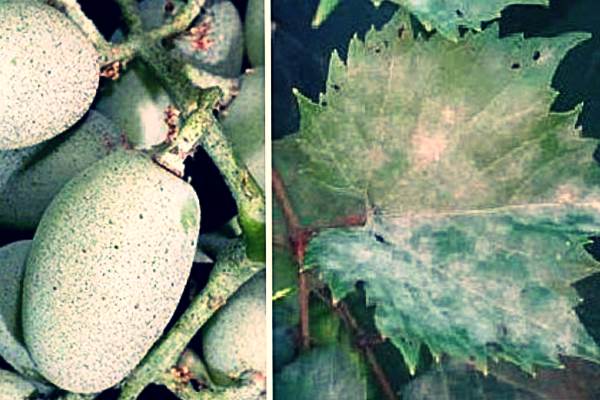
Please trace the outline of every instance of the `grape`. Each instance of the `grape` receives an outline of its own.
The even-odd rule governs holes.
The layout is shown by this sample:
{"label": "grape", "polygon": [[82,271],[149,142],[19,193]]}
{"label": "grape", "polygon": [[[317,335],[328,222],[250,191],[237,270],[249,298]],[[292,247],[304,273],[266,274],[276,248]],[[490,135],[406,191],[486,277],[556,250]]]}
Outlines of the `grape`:
{"label": "grape", "polygon": [[78,393],[99,392],[116,384],[129,374],[160,336],[176,307],[188,278],[195,253],[200,217],[198,198],[190,185],[152,161],[146,154],[133,150],[119,150],[89,167],[64,186],[45,212],[34,238],[26,267],[23,291],[23,325],[25,342],[33,359],[44,377],[61,388]]}
{"label": "grape", "polygon": [[264,375],[266,371],[267,344],[266,339],[266,320],[265,275],[264,271],[256,275],[240,289],[216,315],[212,318],[204,329],[203,340],[203,349],[206,361],[212,376],[217,382],[225,385],[229,380],[239,378],[244,372],[258,372]]}
{"label": "grape", "polygon": [[249,170],[260,186],[264,189],[265,169],[264,137],[265,131],[265,91],[264,68],[260,67],[249,71],[242,77],[240,92],[222,116],[222,123],[225,132],[230,139],[236,152],[246,164]]}
{"label": "grape", "polygon": [[108,119],[98,112],[90,111],[87,117],[64,134],[47,142],[28,148],[5,151],[0,151],[0,169],[6,165],[11,172],[4,182],[0,181],[0,196],[3,200],[0,204],[0,226],[23,230],[33,230],[37,225],[45,209],[63,186],[80,171],[113,151],[126,145],[123,141],[120,131]]}
{"label": "grape", "polygon": [[0,2],[0,89],[0,150],[27,147],[49,139],[61,133],[78,121],[88,109],[95,95],[98,86],[99,76],[98,54],[92,45],[75,25],[61,13],[42,2],[29,0],[23,0],[12,2]]}
{"label": "grape", "polygon": [[244,31],[246,48],[247,54],[251,64],[255,67],[260,66],[264,66],[264,0],[249,0],[245,17],[245,21]]}
{"label": "grape", "polygon": [[189,32],[176,38],[174,51],[194,66],[210,73],[226,77],[237,77],[241,71],[244,49],[242,24],[236,8],[230,1],[217,1],[207,8],[205,14],[200,17]]}

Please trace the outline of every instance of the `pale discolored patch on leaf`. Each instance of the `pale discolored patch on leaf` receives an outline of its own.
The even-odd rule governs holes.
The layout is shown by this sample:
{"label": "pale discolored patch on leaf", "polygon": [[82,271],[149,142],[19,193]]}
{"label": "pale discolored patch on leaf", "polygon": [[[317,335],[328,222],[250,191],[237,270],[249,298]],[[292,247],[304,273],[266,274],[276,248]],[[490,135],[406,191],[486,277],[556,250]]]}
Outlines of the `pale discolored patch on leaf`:
{"label": "pale discolored patch on leaf", "polygon": [[322,277],[329,283],[335,298],[341,299],[354,290],[356,281],[364,281],[369,303],[376,305],[376,322],[382,334],[390,339],[402,352],[408,365],[413,371],[419,360],[413,341],[427,345],[434,355],[449,353],[464,360],[475,360],[483,369],[487,359],[504,359],[515,363],[527,371],[533,371],[534,365],[560,367],[559,354],[567,354],[600,361],[600,351],[579,321],[573,309],[580,301],[571,283],[600,270],[599,266],[583,248],[587,236],[595,234],[600,223],[600,202],[576,204],[543,204],[474,211],[417,215],[401,218],[375,218],[364,228],[326,230],[311,242],[306,262],[319,266]]}

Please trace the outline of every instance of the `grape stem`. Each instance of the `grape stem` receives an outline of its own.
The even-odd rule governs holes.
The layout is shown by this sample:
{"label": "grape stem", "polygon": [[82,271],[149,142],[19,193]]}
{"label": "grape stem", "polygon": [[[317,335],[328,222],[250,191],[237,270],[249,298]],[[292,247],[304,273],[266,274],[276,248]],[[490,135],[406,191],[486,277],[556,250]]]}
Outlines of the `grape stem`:
{"label": "grape stem", "polygon": [[198,390],[193,387],[190,382],[183,382],[179,379],[169,372],[164,374],[160,382],[181,399],[184,400],[231,400],[246,399],[250,398],[257,399],[264,393],[264,389],[258,384],[252,381],[244,382],[240,385],[231,387],[203,388]]}
{"label": "grape stem", "polygon": [[52,0],[48,3],[68,16],[72,22],[74,22],[93,44],[101,54],[109,54],[111,47],[111,45],[97,29],[93,22],[84,14],[77,0]]}
{"label": "grape stem", "polygon": [[[139,11],[134,0],[118,0],[123,16],[126,22],[134,25],[129,27],[132,33],[123,44],[111,48],[107,63],[112,66],[115,61],[130,59],[139,54],[144,61],[152,68],[173,99],[185,122],[181,132],[173,143],[160,149],[155,158],[161,165],[178,175],[183,176],[183,160],[199,145],[203,147],[220,170],[238,206],[240,224],[246,240],[249,258],[259,261],[265,261],[265,234],[264,195],[243,164],[238,161],[212,113],[213,109],[222,97],[220,93],[216,96],[215,91],[198,89],[187,76],[190,72],[182,61],[171,56],[160,44],[160,40],[185,30],[200,12],[205,0],[194,0],[187,2],[169,23],[147,32],[139,32]],[[93,24],[83,16],[84,20],[80,25]],[[93,34],[97,33],[94,27]]]}
{"label": "grape stem", "polygon": [[[168,333],[153,348],[126,380],[123,384],[119,400],[135,400],[147,385],[154,383],[170,384],[166,374],[171,374],[171,368],[176,367],[180,356],[188,344],[201,328],[209,319],[239,288],[243,284],[255,274],[264,268],[264,264],[250,261],[245,255],[245,245],[238,240],[235,244],[223,250],[219,256],[206,286],[196,298]],[[213,392],[206,391],[200,399],[224,399],[232,397],[222,397],[222,393],[217,391]],[[211,392],[213,397],[208,397]]]}
{"label": "grape stem", "polygon": [[[140,56],[154,71],[175,102],[185,121],[176,139],[165,147],[159,148],[154,157],[157,162],[179,176],[183,175],[183,161],[188,155],[192,154],[197,146],[202,146],[220,171],[237,204],[240,224],[245,238],[248,254],[251,259],[258,261],[265,261],[265,203],[264,194],[243,164],[239,162],[213,114],[213,110],[223,96],[220,90],[202,90],[197,88],[187,76],[189,72],[182,60],[173,57],[157,42],[149,38],[144,46],[140,47]],[[204,0],[191,0],[175,16],[172,22],[138,37],[144,38],[156,32],[159,37],[176,33],[187,28],[199,12]],[[137,8],[129,7],[128,0],[121,0],[123,14],[138,13]],[[126,21],[134,19],[132,15],[125,17]]]}
{"label": "grape stem", "polygon": [[221,173],[237,204],[239,220],[248,250],[248,256],[254,261],[265,261],[265,206],[264,197],[261,190],[248,171],[236,158],[212,111],[210,104],[219,98],[218,91],[213,91],[206,96],[207,102],[189,116],[181,129],[177,138],[171,143],[157,150],[153,158],[161,165],[179,175],[183,174],[183,162],[187,155],[193,153],[196,146],[201,146],[211,158]]}
{"label": "grape stem", "polygon": [[159,27],[145,32],[142,27],[138,9],[135,0],[117,0],[123,15],[123,19],[129,24],[133,23],[133,25],[128,25],[131,33],[128,38],[124,43],[113,46],[103,57],[104,65],[110,65],[116,62],[126,62],[132,59],[147,46],[158,43],[162,40],[176,35],[186,30],[199,14],[206,0],[190,0],[181,8],[170,22]]}
{"label": "grape stem", "polygon": [[123,18],[129,29],[129,34],[143,34],[144,30],[142,20],[140,17],[138,10],[138,4],[137,0],[115,0],[121,10]]}

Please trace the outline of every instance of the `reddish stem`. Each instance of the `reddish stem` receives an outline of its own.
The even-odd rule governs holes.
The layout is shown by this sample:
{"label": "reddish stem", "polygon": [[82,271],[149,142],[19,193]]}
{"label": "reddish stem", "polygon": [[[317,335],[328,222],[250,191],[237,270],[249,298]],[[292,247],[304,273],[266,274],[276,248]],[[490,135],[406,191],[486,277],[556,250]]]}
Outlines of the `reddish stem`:
{"label": "reddish stem", "polygon": [[297,216],[294,211],[286,191],[282,180],[278,172],[273,169],[272,176],[272,185],[274,194],[282,209],[288,232],[289,239],[292,246],[295,259],[299,269],[299,286],[298,297],[300,312],[300,326],[301,348],[307,351],[310,347],[309,305],[309,296],[310,292],[308,284],[307,273],[303,270],[304,260],[304,254],[310,233],[302,229]]}
{"label": "reddish stem", "polygon": [[[310,228],[303,228],[287,194],[283,180],[278,172],[273,167],[272,174],[272,184],[274,195],[282,209],[288,232],[288,239],[292,246],[294,256],[299,268],[299,294],[301,343],[302,349],[307,350],[310,346],[309,313],[309,299],[310,289],[308,272],[303,271],[305,250],[312,235],[320,229],[338,227],[363,226],[366,222],[366,216],[361,214],[346,216],[334,221],[326,226]],[[387,400],[398,400],[395,393],[376,357],[371,344],[365,342],[364,346],[359,346],[371,368]],[[317,291],[317,295],[329,304],[345,323],[348,329],[354,337],[365,335],[363,331],[345,304],[341,301],[334,305],[323,295]]]}
{"label": "reddish stem", "polygon": [[[367,360],[370,365],[374,375],[378,382],[382,390],[384,395],[387,400],[397,400],[397,397],[382,368],[378,361],[372,348],[368,343],[359,347],[363,352]],[[337,313],[342,319],[354,337],[363,336],[364,332],[351,313],[346,304],[341,301],[335,305],[330,304]]]}

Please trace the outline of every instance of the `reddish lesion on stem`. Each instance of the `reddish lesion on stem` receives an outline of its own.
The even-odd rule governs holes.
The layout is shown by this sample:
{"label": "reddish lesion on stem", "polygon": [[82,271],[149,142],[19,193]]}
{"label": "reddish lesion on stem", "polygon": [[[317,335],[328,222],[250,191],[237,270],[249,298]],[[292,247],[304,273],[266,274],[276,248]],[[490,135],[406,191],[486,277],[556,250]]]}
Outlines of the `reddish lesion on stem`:
{"label": "reddish lesion on stem", "polygon": [[[308,350],[311,345],[309,319],[309,296],[311,292],[309,274],[304,268],[304,257],[309,240],[315,233],[322,229],[339,227],[362,226],[366,223],[366,215],[362,214],[345,216],[333,221],[329,224],[319,227],[302,227],[298,217],[294,210],[288,195],[282,178],[274,167],[272,173],[272,185],[274,197],[282,209],[288,233],[288,239],[292,247],[293,254],[299,269],[299,294],[301,346],[302,350]],[[363,353],[387,400],[398,400],[391,385],[377,359],[373,350],[373,343],[363,342],[358,348]],[[316,294],[330,305],[334,311],[338,314],[354,337],[364,337],[364,332],[343,301],[333,304],[325,295],[316,290]]]}

